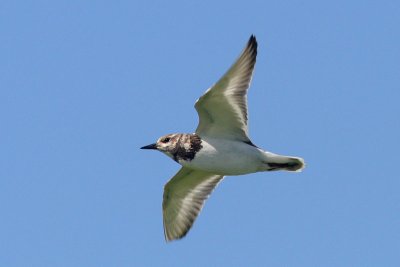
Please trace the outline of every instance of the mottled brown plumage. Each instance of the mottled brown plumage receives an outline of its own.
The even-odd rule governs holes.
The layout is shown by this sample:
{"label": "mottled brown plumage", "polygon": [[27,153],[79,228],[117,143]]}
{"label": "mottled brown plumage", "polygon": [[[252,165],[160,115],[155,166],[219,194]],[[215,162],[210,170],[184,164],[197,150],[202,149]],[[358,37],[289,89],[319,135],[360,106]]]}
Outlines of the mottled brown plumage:
{"label": "mottled brown plumage", "polygon": [[157,148],[161,151],[172,157],[175,161],[179,163],[179,160],[189,161],[193,160],[196,154],[202,147],[201,142],[201,138],[196,134],[169,134],[161,137],[157,142]]}

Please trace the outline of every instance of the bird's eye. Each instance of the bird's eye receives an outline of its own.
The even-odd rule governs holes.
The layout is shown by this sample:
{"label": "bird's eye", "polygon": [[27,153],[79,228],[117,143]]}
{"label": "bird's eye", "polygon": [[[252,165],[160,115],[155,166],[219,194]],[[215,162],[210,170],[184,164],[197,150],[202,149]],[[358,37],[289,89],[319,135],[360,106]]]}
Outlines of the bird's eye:
{"label": "bird's eye", "polygon": [[164,138],[162,141],[162,143],[168,143],[170,140],[170,138],[166,137],[168,138]]}

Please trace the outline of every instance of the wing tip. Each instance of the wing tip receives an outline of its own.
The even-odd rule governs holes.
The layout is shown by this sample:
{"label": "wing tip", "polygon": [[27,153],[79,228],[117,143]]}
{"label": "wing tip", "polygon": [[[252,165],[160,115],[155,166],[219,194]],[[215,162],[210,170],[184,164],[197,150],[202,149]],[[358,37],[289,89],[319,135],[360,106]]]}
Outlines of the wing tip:
{"label": "wing tip", "polygon": [[[169,243],[176,240],[179,240],[185,237],[186,236],[193,225],[193,221],[190,225],[185,227],[184,229],[167,229],[165,223],[164,224],[164,235],[166,243]],[[178,232],[176,231],[178,230]]]}
{"label": "wing tip", "polygon": [[247,46],[249,49],[255,52],[256,55],[257,52],[257,47],[258,45],[256,37],[254,34],[251,34],[251,35],[248,41]]}
{"label": "wing tip", "polygon": [[165,233],[165,242],[167,243],[171,243],[169,242],[180,240],[186,236],[188,232],[187,230],[186,232],[180,235],[175,236],[171,235],[170,237],[170,235]]}
{"label": "wing tip", "polygon": [[256,38],[254,34],[252,34],[249,39],[244,49],[239,57],[238,61],[242,61],[241,62],[248,60],[249,64],[248,66],[250,66],[251,70],[251,72],[256,62],[257,53],[257,49],[258,45]]}
{"label": "wing tip", "polygon": [[255,34],[251,34],[251,35],[248,42],[251,43],[257,43],[257,42]]}

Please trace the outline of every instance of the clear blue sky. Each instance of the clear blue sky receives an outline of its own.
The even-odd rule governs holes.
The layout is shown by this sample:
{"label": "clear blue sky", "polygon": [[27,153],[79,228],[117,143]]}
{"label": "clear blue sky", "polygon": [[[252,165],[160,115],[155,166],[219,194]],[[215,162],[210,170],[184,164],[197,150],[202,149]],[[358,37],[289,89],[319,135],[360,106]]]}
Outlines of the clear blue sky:
{"label": "clear blue sky", "polygon": [[[37,266],[289,266],[400,266],[400,178],[399,174],[400,102],[400,1],[210,1],[40,1],[2,1],[0,8],[0,266],[14,267]],[[303,173],[260,173],[228,178],[215,190],[186,239],[166,244],[163,234],[161,206],[163,186],[179,169],[179,165],[160,153],[138,149],[167,133],[195,131],[197,115],[193,106],[196,99],[225,72],[239,54],[251,34],[256,34],[259,44],[259,54],[253,83],[249,92],[250,134],[254,143],[272,152],[304,157],[308,165]]]}

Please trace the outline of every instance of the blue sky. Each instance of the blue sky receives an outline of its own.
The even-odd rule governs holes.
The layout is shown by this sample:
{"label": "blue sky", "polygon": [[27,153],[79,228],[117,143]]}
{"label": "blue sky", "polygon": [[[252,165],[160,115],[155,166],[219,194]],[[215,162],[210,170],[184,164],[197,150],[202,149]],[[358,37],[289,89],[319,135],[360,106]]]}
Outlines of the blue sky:
{"label": "blue sky", "polygon": [[[151,1],[3,1],[0,5],[0,148],[0,266],[288,266],[400,266],[400,180],[398,175],[400,123],[400,2],[394,1]],[[195,100],[226,71],[239,54],[251,34],[255,34],[259,44],[259,54],[252,86],[249,92],[250,134],[254,143],[272,152],[303,157],[308,164],[303,173],[261,173],[226,178],[211,196],[192,230],[185,239],[167,244],[163,236],[161,206],[163,186],[179,169],[178,165],[160,153],[140,150],[141,146],[154,142],[161,135],[176,132],[193,132],[197,124],[197,115],[193,107]]]}

